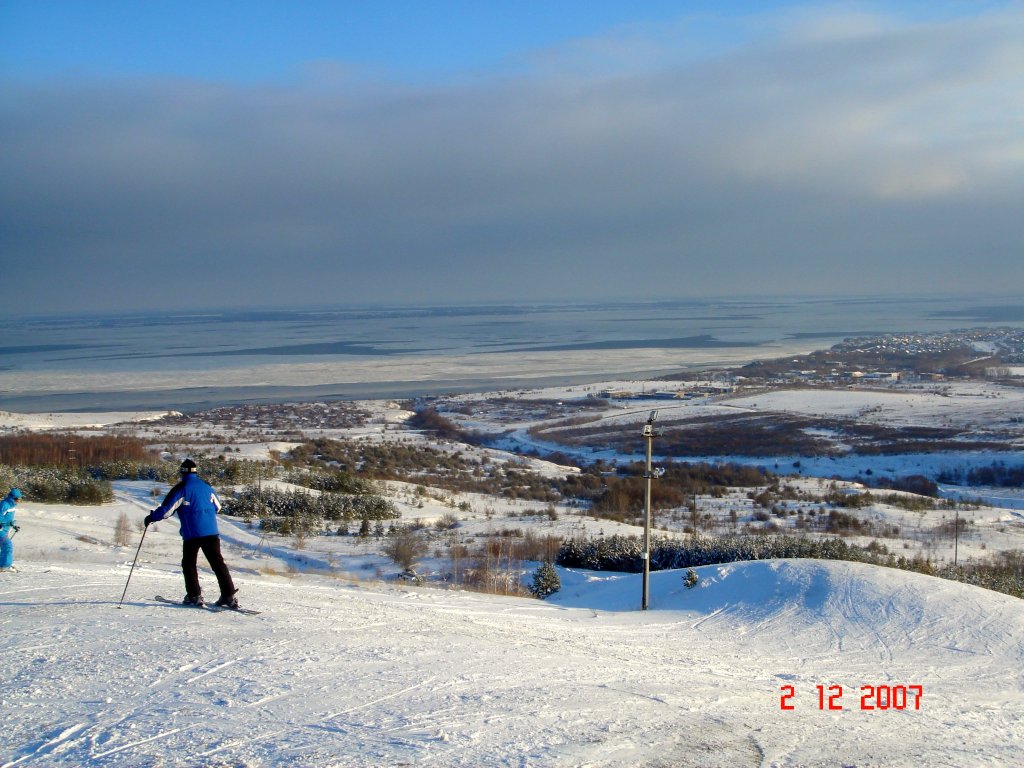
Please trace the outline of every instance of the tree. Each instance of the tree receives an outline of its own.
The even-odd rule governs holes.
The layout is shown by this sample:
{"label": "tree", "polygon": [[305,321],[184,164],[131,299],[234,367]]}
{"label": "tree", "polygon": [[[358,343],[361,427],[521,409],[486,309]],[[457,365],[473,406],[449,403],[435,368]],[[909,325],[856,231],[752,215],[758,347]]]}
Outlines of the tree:
{"label": "tree", "polygon": [[561,584],[557,571],[550,562],[545,561],[536,570],[533,575],[533,580],[530,588],[530,592],[539,599],[543,599],[560,590]]}
{"label": "tree", "polygon": [[699,581],[699,576],[693,568],[689,568],[687,571],[683,581],[685,586],[689,589],[696,587]]}

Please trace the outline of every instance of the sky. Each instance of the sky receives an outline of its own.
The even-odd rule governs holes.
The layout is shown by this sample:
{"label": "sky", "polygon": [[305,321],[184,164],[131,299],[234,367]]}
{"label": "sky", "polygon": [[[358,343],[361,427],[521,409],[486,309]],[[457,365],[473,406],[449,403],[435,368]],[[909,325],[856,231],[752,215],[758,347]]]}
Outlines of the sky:
{"label": "sky", "polygon": [[49,312],[407,303],[421,304],[815,294],[1015,294],[1024,286],[1024,2],[532,2],[132,2],[0,0],[0,272],[14,311]]}

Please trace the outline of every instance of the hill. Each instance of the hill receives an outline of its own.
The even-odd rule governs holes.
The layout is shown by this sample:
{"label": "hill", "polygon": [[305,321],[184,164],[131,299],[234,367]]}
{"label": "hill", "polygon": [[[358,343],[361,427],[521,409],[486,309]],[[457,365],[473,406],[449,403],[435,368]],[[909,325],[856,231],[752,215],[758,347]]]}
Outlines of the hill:
{"label": "hill", "polygon": [[1024,758],[1019,726],[1024,712],[1024,612],[1015,598],[956,583],[849,562],[771,561],[704,567],[697,588],[686,589],[678,570],[651,574],[651,611],[639,612],[640,577],[561,570],[563,590],[546,602],[302,573],[301,553],[292,553],[291,570],[271,569],[254,549],[251,530],[225,522],[226,551],[246,605],[264,610],[256,617],[157,604],[153,595],[181,595],[177,537],[172,525],[147,534],[124,604],[117,608],[137,543],[113,548],[92,525],[110,528],[123,511],[137,518],[145,504],[123,497],[98,509],[32,504],[20,518],[18,572],[0,575],[4,672],[0,766],[619,766],[1018,765]]}

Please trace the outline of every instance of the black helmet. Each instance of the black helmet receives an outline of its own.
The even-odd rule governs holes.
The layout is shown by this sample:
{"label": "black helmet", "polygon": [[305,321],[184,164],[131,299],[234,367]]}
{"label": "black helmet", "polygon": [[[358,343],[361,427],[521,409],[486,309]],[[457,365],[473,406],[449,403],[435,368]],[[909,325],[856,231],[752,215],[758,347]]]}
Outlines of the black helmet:
{"label": "black helmet", "polygon": [[192,459],[186,458],[182,463],[180,467],[179,472],[183,474],[196,473],[197,469],[197,465]]}

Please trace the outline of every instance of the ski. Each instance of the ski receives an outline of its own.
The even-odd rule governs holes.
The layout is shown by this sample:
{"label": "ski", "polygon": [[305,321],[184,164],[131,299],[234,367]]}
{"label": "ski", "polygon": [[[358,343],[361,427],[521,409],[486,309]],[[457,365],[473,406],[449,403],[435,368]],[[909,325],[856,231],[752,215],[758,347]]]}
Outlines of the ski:
{"label": "ski", "polygon": [[160,602],[184,608],[198,608],[206,610],[210,612],[230,612],[239,613],[247,615],[260,615],[261,611],[245,608],[229,608],[225,606],[219,606],[212,604],[192,605],[182,603],[180,600],[173,600],[157,594],[154,599]]}
{"label": "ski", "polygon": [[191,608],[206,609],[209,607],[204,604],[200,605],[188,604],[181,602],[181,600],[176,600],[165,597],[161,595],[158,595],[153,598],[159,602],[183,608]]}
{"label": "ski", "polygon": [[213,604],[206,604],[204,607],[213,612],[228,612],[239,613],[249,615],[260,615],[262,612],[258,610],[240,607],[236,608],[232,608],[225,606],[220,606]]}

